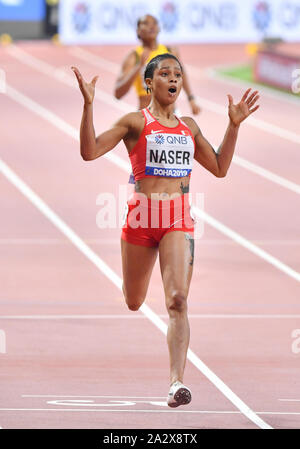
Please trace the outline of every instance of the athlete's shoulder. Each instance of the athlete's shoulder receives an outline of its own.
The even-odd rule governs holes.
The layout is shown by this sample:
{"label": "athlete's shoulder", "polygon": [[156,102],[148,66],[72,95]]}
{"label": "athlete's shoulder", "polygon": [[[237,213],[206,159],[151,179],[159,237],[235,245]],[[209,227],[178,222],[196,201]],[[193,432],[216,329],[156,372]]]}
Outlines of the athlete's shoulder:
{"label": "athlete's shoulder", "polygon": [[137,62],[139,58],[139,56],[135,48],[126,55],[123,61],[122,66],[123,70],[126,69],[134,67],[134,66]]}
{"label": "athlete's shoulder", "polygon": [[198,125],[195,120],[191,117],[187,116],[182,116],[184,117],[180,117],[181,121],[183,121],[191,131],[194,137],[198,134],[200,130]]}
{"label": "athlete's shoulder", "polygon": [[133,132],[141,132],[144,127],[145,123],[145,118],[142,112],[143,111],[135,111],[129,113],[125,115],[118,121],[118,125],[123,125]]}
{"label": "athlete's shoulder", "polygon": [[157,48],[159,52],[160,51],[161,52],[172,53],[171,47],[169,47],[169,46],[162,43],[159,43]]}

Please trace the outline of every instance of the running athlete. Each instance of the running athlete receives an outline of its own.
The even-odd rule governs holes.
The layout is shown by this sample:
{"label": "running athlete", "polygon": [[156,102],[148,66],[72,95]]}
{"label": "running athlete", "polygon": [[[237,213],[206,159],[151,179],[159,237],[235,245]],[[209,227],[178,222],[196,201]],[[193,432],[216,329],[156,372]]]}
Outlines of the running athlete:
{"label": "running athlete", "polygon": [[[144,72],[146,64],[157,55],[165,53],[171,53],[180,59],[178,49],[173,47],[168,47],[157,42],[157,37],[160,31],[159,25],[157,19],[151,15],[144,15],[137,22],[137,38],[141,41],[141,45],[137,46],[134,50],[127,55],[122,65],[121,73],[116,82],[115,93],[115,97],[119,99],[123,97],[130,89],[133,84],[139,101],[138,109],[143,109],[149,105],[151,98],[147,91],[147,87],[144,81]],[[192,114],[199,114],[200,109],[191,90],[187,77],[186,72],[183,72],[183,87],[186,93],[191,109]]]}
{"label": "running athlete", "polygon": [[228,109],[229,121],[224,138],[217,153],[205,138],[194,119],[189,117],[178,118],[174,113],[174,106],[183,85],[183,72],[181,64],[175,56],[168,54],[157,55],[146,67],[144,78],[148,88],[151,92],[151,101],[148,108],[127,114],[118,120],[111,128],[96,137],[93,125],[93,101],[97,76],[89,84],[85,81],[77,68],[72,68],[77,78],[84,102],[80,133],[80,149],[82,158],[87,161],[94,160],[112,150],[122,139],[126,147],[136,180],[134,192],[127,202],[127,213],[121,236],[123,287],[124,298],[129,309],[136,312],[144,303],[153,267],[158,255],[165,296],[165,301],[169,319],[167,337],[170,362],[170,386],[167,403],[171,408],[191,402],[191,390],[183,384],[183,379],[190,334],[187,310],[187,298],[192,275],[194,256],[194,225],[188,200],[189,184],[193,159],[217,177],[224,177],[229,169],[233,155],[241,122],[258,109],[257,101],[259,97],[257,91],[250,93],[251,89],[247,90],[238,104],[234,104],[232,96],[228,94]]}

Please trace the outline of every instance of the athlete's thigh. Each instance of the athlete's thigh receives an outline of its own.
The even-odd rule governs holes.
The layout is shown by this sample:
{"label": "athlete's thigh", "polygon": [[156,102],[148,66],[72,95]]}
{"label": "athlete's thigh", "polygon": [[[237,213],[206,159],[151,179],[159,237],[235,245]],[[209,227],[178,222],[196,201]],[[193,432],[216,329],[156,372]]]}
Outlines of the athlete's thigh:
{"label": "athlete's thigh", "polygon": [[172,296],[175,292],[187,296],[193,271],[194,249],[194,241],[193,237],[190,233],[182,231],[173,231],[166,234],[165,235],[160,242],[159,249],[159,256],[161,273],[166,297]]}
{"label": "athlete's thigh", "polygon": [[152,271],[157,257],[158,251],[158,247],[149,247],[133,244],[121,239],[122,264],[123,278],[123,287],[128,297],[145,297],[147,292],[148,287]]}

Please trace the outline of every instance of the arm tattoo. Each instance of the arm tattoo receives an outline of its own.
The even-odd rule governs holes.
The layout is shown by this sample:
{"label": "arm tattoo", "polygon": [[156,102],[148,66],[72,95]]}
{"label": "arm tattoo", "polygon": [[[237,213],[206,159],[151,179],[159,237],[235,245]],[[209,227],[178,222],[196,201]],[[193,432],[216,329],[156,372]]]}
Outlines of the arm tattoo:
{"label": "arm tattoo", "polygon": [[140,181],[136,181],[135,184],[135,192],[140,192],[141,190],[141,188]]}
{"label": "arm tattoo", "polygon": [[184,186],[183,182],[181,182],[180,187],[182,194],[190,192],[189,191],[189,184],[185,185]]}
{"label": "arm tattoo", "polygon": [[194,239],[189,233],[185,233],[185,237],[187,241],[188,239],[190,246],[190,252],[191,256],[190,265],[193,265],[194,259]]}

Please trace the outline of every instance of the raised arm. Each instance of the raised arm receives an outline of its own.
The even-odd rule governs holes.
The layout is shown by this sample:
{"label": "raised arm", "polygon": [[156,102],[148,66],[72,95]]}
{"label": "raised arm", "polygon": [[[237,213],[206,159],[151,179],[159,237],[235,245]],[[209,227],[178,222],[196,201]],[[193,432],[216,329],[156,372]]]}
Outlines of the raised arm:
{"label": "raised arm", "polygon": [[103,155],[115,147],[121,140],[127,136],[130,131],[130,116],[133,114],[128,114],[120,119],[112,128],[104,132],[97,137],[96,138],[93,122],[93,103],[95,92],[95,87],[98,77],[94,77],[90,83],[86,83],[77,67],[72,67],[72,69],[75,74],[82,94],[84,99],[84,104],[80,130],[80,151],[82,158],[86,161],[93,160]]}
{"label": "raised arm", "polygon": [[249,96],[251,89],[248,89],[244,94],[241,100],[238,104],[234,105],[232,96],[228,94],[228,107],[229,123],[223,140],[217,152],[215,152],[212,146],[204,137],[195,121],[191,118],[187,117],[182,119],[188,124],[194,135],[196,145],[194,158],[203,166],[217,177],[225,177],[231,163],[234,152],[238,134],[239,127],[242,121],[259,108],[259,105],[254,106],[259,97],[258,91],[255,91]]}
{"label": "raised arm", "polygon": [[135,51],[131,52],[126,58],[122,65],[121,73],[117,79],[115,87],[114,96],[118,99],[122,98],[130,89],[137,75],[144,65],[150,54],[150,50],[147,49],[142,53],[141,58],[138,58]]}

